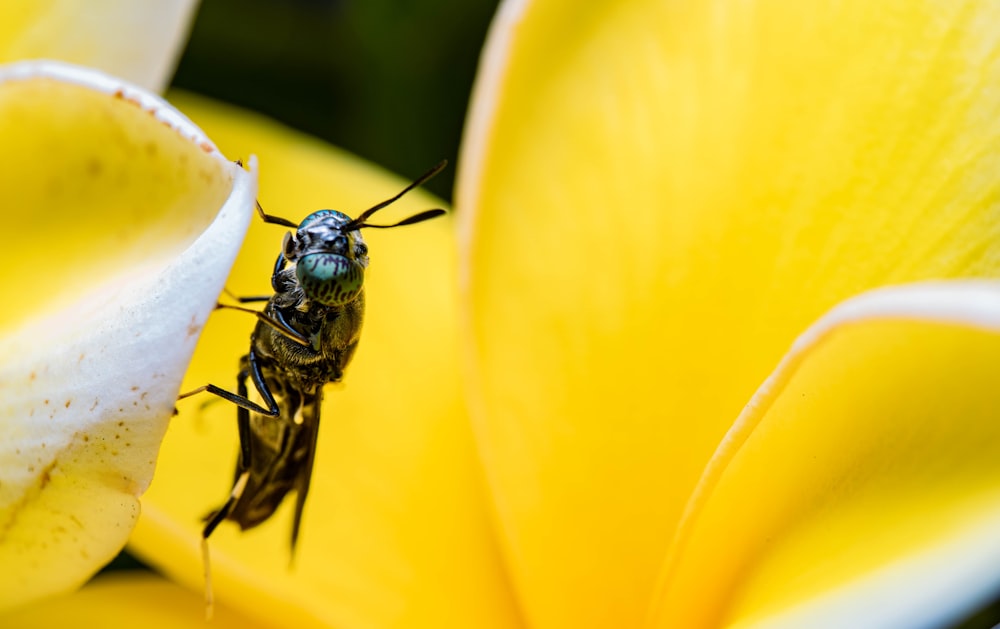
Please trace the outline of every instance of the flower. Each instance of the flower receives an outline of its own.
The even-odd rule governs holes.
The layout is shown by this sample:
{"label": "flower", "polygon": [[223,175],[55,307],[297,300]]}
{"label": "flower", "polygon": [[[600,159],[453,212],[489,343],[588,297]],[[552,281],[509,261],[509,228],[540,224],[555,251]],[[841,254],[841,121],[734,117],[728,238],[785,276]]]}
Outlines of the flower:
{"label": "flower", "polygon": [[150,91],[162,91],[169,82],[197,4],[195,0],[147,0],[104,2],[98,5],[76,1],[43,4],[19,0],[13,0],[0,6],[0,63],[28,59],[56,59],[102,69]]}
{"label": "flower", "polygon": [[[0,66],[0,183],[4,190],[4,254],[9,306],[0,340],[0,436],[0,611],[79,586],[123,547],[139,511],[138,497],[150,482],[159,445],[174,406],[181,377],[248,224],[256,188],[256,178],[225,159],[197,127],[163,100],[126,80],[76,66],[36,60]],[[159,3],[155,11],[137,17],[138,3],[118,8],[59,2],[56,6],[11,2],[0,8],[0,59],[9,60],[42,54],[99,62],[116,58],[118,69],[151,85],[164,82],[169,49],[183,33],[191,2]],[[157,34],[146,38],[136,30],[136,17],[155,18]],[[123,55],[142,41],[141,52]]]}
{"label": "flower", "polygon": [[0,582],[0,610],[80,585],[122,548],[138,514],[138,497],[150,482],[159,445],[174,406],[181,377],[237,250],[253,209],[255,179],[227,160],[197,128],[162,100],[121,80],[73,65],[29,61],[0,67],[0,134],[4,139],[0,170],[8,210],[4,252],[11,308],[0,341],[2,410],[0,414],[0,558],[5,567]]}
{"label": "flower", "polygon": [[[544,1],[504,4],[487,43],[459,164],[457,247],[444,220],[370,238],[369,312],[362,345],[343,390],[328,395],[317,469],[295,568],[287,571],[288,510],[249,535],[225,526],[211,539],[219,600],[263,624],[351,627],[388,626],[684,627],[933,626],[961,618],[1000,586],[1000,461],[994,367],[1000,354],[996,195],[998,44],[992,5],[983,2],[802,5],[724,2],[670,4],[637,1],[585,7]],[[231,407],[186,403],[171,425],[132,545],[134,550],[191,590],[187,602],[196,608],[201,580],[197,519],[224,498],[235,448]],[[261,200],[271,213],[298,217],[333,200],[350,214],[394,193],[396,186],[340,154],[248,115],[190,98],[176,101],[228,152],[261,155]],[[248,339],[232,313],[218,313],[208,327],[187,384],[225,383]],[[280,233],[255,224],[229,282],[236,293],[264,289]],[[113,599],[122,590],[86,587],[83,595]],[[433,203],[414,195],[399,215]],[[162,580],[152,587],[185,598]]]}

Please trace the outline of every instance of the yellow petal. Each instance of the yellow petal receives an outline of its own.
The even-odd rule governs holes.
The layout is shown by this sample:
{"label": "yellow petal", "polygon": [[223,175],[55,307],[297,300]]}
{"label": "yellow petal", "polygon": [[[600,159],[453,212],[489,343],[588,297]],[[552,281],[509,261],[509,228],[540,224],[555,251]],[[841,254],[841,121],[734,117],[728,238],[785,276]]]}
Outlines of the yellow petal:
{"label": "yellow petal", "polygon": [[55,59],[93,67],[121,77],[153,91],[161,91],[169,81],[187,37],[187,32],[197,4],[195,0],[6,0],[0,4],[0,63],[36,58]]}
{"label": "yellow petal", "polygon": [[[99,627],[103,629],[134,629],[140,627],[151,629],[171,629],[196,626],[204,615],[203,599],[197,593],[149,573],[133,572],[119,572],[99,577],[78,592],[16,611],[3,617],[3,626],[7,629],[50,629],[54,627]],[[214,629],[250,629],[267,626],[223,606],[217,606],[210,627]]]}
{"label": "yellow petal", "polygon": [[[454,245],[448,218],[411,227],[365,233],[372,261],[366,275],[367,313],[360,347],[341,388],[328,387],[312,485],[294,566],[289,568],[290,503],[263,525],[242,535],[232,523],[223,523],[210,540],[217,600],[282,626],[377,627],[518,626],[493,543],[481,479],[459,394],[455,324]],[[199,411],[199,400],[184,400],[166,438],[156,480],[143,501],[143,514],[130,546],[136,552],[191,588],[203,587],[199,541],[203,515],[222,504],[231,486],[237,449],[236,408],[220,400]],[[176,100],[232,154],[258,153],[262,169],[261,203],[268,212],[298,221],[317,208],[332,207],[354,215],[399,191],[406,184],[320,143],[238,110],[185,97]],[[212,316],[189,372],[187,387],[211,382],[233,390],[239,357],[247,351],[254,318],[225,310]],[[237,295],[269,294],[271,271],[286,229],[254,221],[228,286]],[[441,203],[417,191],[385,211],[384,223]],[[428,156],[430,167],[440,156]]]}
{"label": "yellow petal", "polygon": [[753,400],[718,451],[689,508],[663,580],[656,627],[881,627],[940,626],[963,616],[993,595],[1000,580],[1000,425],[997,421],[1000,393],[995,383],[1000,354],[1000,284],[972,282],[887,289],[864,295],[835,309],[807,332]]}
{"label": "yellow petal", "polygon": [[3,191],[2,271],[10,300],[0,316],[0,561],[0,610],[81,584],[122,548],[138,513],[138,498],[150,481],[157,452],[200,328],[210,312],[236,252],[253,206],[254,180],[226,160],[191,123],[159,98],[111,77],[75,67],[48,63],[24,63],[0,67],[0,187]]}
{"label": "yellow petal", "polygon": [[487,45],[467,130],[457,189],[469,359],[476,375],[470,385],[478,437],[497,502],[512,573],[533,625],[630,626],[640,622],[677,519],[709,456],[745,403],[799,332],[833,305],[868,288],[915,279],[998,275],[1000,129],[1000,67],[998,5],[988,2],[771,3],[634,1],[593,4],[539,0],[506,3]]}

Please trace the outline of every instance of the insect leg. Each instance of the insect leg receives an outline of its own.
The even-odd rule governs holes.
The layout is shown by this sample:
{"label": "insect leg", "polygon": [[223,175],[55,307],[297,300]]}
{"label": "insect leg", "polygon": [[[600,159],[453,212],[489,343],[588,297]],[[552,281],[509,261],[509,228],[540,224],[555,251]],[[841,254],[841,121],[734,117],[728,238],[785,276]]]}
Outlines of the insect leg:
{"label": "insect leg", "polygon": [[246,486],[248,482],[250,473],[249,469],[244,469],[238,477],[232,489],[229,497],[220,509],[211,513],[202,532],[202,538],[207,541],[219,524],[227,518],[245,490]]}
{"label": "insect leg", "polygon": [[[179,395],[177,399],[183,399],[204,391],[218,396],[234,404],[243,409],[271,417],[279,416],[280,410],[264,380],[256,355],[252,349],[246,358],[248,363],[249,374],[257,390],[267,405],[267,409],[247,398],[245,386],[241,386],[242,394],[235,394],[213,384],[207,384]],[[245,381],[245,372],[241,372],[241,380]]]}
{"label": "insect leg", "polygon": [[[277,293],[282,292],[283,287],[279,285],[279,275],[281,271],[283,271],[286,265],[286,259],[283,252],[279,252],[272,273],[271,283],[273,290]],[[288,234],[286,232],[286,243],[287,239]]]}
{"label": "insect leg", "polygon": [[278,416],[280,412],[276,404],[271,400],[269,404],[269,408],[265,408],[244,396],[239,395],[226,390],[213,384],[206,384],[181,394],[177,397],[180,400],[202,392],[207,392],[226,400],[242,408],[264,415],[274,417]]}
{"label": "insect leg", "polygon": [[275,316],[270,316],[263,312],[243,307],[220,303],[215,307],[218,309],[227,309],[240,311],[255,315],[260,321],[268,325],[290,340],[306,347],[311,347],[312,343],[309,339],[291,327],[284,319],[280,311],[275,310]]}
{"label": "insect leg", "polygon": [[259,201],[255,201],[257,211],[262,220],[266,223],[276,224],[292,228],[297,228],[299,225],[287,219],[273,215],[266,214]]}
{"label": "insect leg", "polygon": [[[218,510],[208,516],[202,535],[201,547],[203,559],[205,590],[206,618],[211,619],[214,608],[214,597],[212,585],[208,539],[219,524],[227,518],[245,491],[250,475],[250,463],[252,454],[250,446],[249,410],[241,405],[237,411],[238,426],[240,441],[240,456],[237,464],[238,476],[227,500]],[[251,356],[247,355],[243,360],[244,365],[238,376],[238,395],[244,399],[248,399],[246,381],[249,374]]]}
{"label": "insect leg", "polygon": [[[249,303],[267,301],[270,299],[270,295],[243,296],[239,296],[228,290],[228,288],[224,288],[223,291],[228,297],[240,303]],[[216,310],[225,305],[217,303]]]}
{"label": "insect leg", "polygon": [[[296,228],[298,225],[284,218],[266,214],[259,202],[255,198],[255,203],[258,214],[259,214],[264,222],[269,223],[282,225],[287,227]],[[238,159],[234,162],[241,167],[243,167],[243,163],[241,159]]]}
{"label": "insect leg", "polygon": [[[222,507],[208,517],[202,535],[206,540],[219,524],[228,517],[233,507],[241,496],[249,479],[249,471],[252,466],[251,435],[249,411],[246,407],[240,406],[237,411],[237,417],[240,446],[240,454],[237,464],[237,477],[229,497]],[[246,380],[251,376],[255,386],[263,397],[272,405],[277,408],[276,404],[262,377],[255,355],[251,352],[243,360],[244,366],[238,377],[238,396],[247,399],[247,389]]]}
{"label": "insect leg", "polygon": [[212,619],[214,607],[214,597],[211,578],[210,555],[208,539],[218,525],[227,518],[233,508],[244,492],[249,479],[250,473],[249,469],[245,469],[238,477],[228,499],[220,509],[210,515],[202,533],[201,547],[204,571],[205,591],[206,619]]}

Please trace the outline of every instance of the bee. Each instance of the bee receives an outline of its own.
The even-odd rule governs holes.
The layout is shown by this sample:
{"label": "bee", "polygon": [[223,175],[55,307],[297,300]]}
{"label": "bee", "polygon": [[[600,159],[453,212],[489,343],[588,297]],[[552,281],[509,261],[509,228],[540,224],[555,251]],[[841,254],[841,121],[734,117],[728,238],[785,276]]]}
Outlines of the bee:
{"label": "bee", "polygon": [[[212,600],[209,570],[208,539],[225,519],[237,523],[243,531],[267,521],[291,491],[296,494],[290,544],[294,556],[315,458],[324,384],[340,382],[359,342],[365,307],[364,272],[369,263],[368,250],[360,231],[367,228],[391,228],[419,223],[446,213],[441,209],[430,209],[389,225],[368,223],[370,217],[442,171],[447,162],[441,162],[394,196],[353,217],[327,208],[310,213],[300,224],[266,213],[258,202],[255,209],[264,222],[296,229],[286,233],[271,276],[272,296],[239,298],[242,303],[267,300],[262,311],[228,305],[219,306],[253,313],[259,319],[250,337],[250,351],[240,359],[236,393],[210,383],[181,395],[181,399],[205,390],[236,405],[239,447],[232,490],[224,503],[205,518],[202,542],[206,581],[206,600],[210,614]],[[248,379],[259,395],[262,405],[248,398]]]}

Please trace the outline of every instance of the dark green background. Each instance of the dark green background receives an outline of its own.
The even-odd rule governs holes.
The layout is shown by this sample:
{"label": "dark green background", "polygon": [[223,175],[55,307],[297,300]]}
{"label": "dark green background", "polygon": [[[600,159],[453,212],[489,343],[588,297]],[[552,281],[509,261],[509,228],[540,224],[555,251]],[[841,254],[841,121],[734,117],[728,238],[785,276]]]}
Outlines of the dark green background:
{"label": "dark green background", "polygon": [[[204,0],[194,22],[192,32],[172,85],[254,110],[357,154],[409,179],[445,158],[455,164],[465,113],[481,47],[497,3],[493,0]],[[427,189],[450,201],[454,174],[453,166],[427,185]]]}

